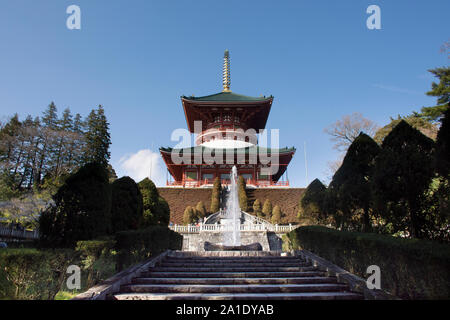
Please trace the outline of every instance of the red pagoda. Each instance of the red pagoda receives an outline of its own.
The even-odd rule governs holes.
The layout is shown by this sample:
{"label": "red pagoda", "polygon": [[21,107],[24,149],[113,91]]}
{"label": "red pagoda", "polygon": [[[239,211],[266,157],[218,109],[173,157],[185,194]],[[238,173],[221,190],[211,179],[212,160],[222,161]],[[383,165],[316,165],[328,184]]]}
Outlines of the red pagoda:
{"label": "red pagoda", "polygon": [[197,134],[195,147],[178,149],[170,148],[160,148],[160,152],[172,179],[168,179],[167,186],[198,187],[210,187],[217,176],[221,179],[222,184],[228,184],[231,167],[236,166],[239,174],[243,176],[248,186],[261,187],[288,187],[287,167],[295,152],[295,148],[271,148],[258,145],[258,132],[260,139],[264,131],[273,100],[273,96],[267,97],[250,97],[230,92],[230,70],[229,53],[227,49],[224,55],[223,78],[223,91],[219,93],[202,97],[186,96],[181,97],[189,132]]}

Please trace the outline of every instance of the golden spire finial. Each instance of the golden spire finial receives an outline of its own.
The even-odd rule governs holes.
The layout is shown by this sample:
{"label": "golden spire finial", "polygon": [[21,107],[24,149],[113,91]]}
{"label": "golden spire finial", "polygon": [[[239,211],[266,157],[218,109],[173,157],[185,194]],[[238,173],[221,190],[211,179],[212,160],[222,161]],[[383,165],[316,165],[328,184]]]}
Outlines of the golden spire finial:
{"label": "golden spire finial", "polygon": [[229,50],[225,50],[224,56],[223,73],[223,92],[231,92],[230,87],[231,83],[230,72]]}

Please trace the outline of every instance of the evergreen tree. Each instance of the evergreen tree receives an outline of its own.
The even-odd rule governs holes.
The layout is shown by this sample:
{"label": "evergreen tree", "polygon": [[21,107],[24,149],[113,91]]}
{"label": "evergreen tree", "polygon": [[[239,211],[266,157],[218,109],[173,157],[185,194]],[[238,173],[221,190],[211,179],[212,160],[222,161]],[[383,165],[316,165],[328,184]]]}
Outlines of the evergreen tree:
{"label": "evergreen tree", "polygon": [[432,82],[432,89],[426,95],[437,97],[437,105],[432,107],[423,107],[421,110],[421,115],[428,120],[433,121],[438,121],[443,115],[446,110],[448,105],[450,102],[450,67],[443,67],[429,70],[434,76],[439,79],[439,83]]}
{"label": "evergreen tree", "polygon": [[207,213],[206,210],[206,209],[202,201],[199,201],[196,206],[195,211],[196,211],[196,215],[197,219],[201,219],[203,220],[204,216],[205,218]]}
{"label": "evergreen tree", "polygon": [[186,225],[194,223],[196,218],[195,211],[195,209],[190,206],[187,206],[184,212],[183,217],[183,223]]}
{"label": "evergreen tree", "polygon": [[89,115],[86,122],[85,145],[86,150],[84,156],[84,162],[96,162],[106,167],[108,163],[110,156],[109,147],[111,143],[109,131],[109,124],[106,118],[103,107],[100,104],[97,110],[92,110]]}
{"label": "evergreen tree", "polygon": [[277,224],[281,223],[282,214],[281,209],[278,205],[275,205],[273,209],[271,220],[271,221],[273,224]]}
{"label": "evergreen tree", "polygon": [[71,175],[53,197],[54,204],[42,213],[39,219],[39,228],[41,235],[42,244],[46,246],[67,247],[72,247],[78,240],[90,240],[111,233],[111,187],[109,184],[105,168],[95,163],[91,163],[82,167],[75,173]]}
{"label": "evergreen tree", "polygon": [[268,199],[266,199],[263,206],[262,213],[263,213],[265,218],[269,220],[270,220],[272,212],[272,204],[270,200]]}
{"label": "evergreen tree", "polygon": [[[371,217],[372,207],[371,184],[374,165],[375,167],[375,157],[380,153],[380,148],[372,138],[362,132],[353,142],[350,146],[348,150],[341,166],[334,176],[330,186],[336,190],[338,200],[337,205],[346,219],[345,223],[348,224],[351,220],[357,224],[354,228],[359,229],[362,225],[362,230],[367,232],[371,230]],[[357,218],[358,214],[362,218]]]}
{"label": "evergreen tree", "polygon": [[211,213],[219,212],[220,206],[220,205],[221,185],[219,177],[216,177],[214,180],[212,191],[211,200],[211,210],[210,208]]}
{"label": "evergreen tree", "polygon": [[422,134],[417,130],[413,128],[405,121],[401,121],[383,141],[381,150],[376,160],[373,176],[373,186],[375,205],[378,210],[388,222],[392,223],[394,232],[408,230],[411,237],[423,237],[423,229],[425,225],[425,220],[423,214],[425,199],[425,193],[429,186],[433,175],[433,141]]}
{"label": "evergreen tree", "polygon": [[436,148],[436,168],[438,173],[443,177],[450,178],[450,103],[446,109],[441,120],[441,126],[437,135]]}
{"label": "evergreen tree", "polygon": [[242,177],[244,176],[239,176],[238,181],[238,191],[239,205],[241,210],[246,212],[247,210],[248,212],[248,197],[246,193],[246,183],[244,178]]}
{"label": "evergreen tree", "polygon": [[112,229],[114,233],[118,231],[138,229],[142,223],[143,217],[143,198],[139,188],[135,181],[129,177],[126,176],[116,180],[112,183],[112,203],[111,207]]}
{"label": "evergreen tree", "polygon": [[138,183],[143,199],[144,223],[146,226],[153,225],[168,225],[170,217],[170,210],[168,205],[166,201],[160,196],[156,187],[150,179],[146,178]]}
{"label": "evergreen tree", "polygon": [[262,218],[263,216],[262,212],[261,203],[259,200],[260,199],[256,199],[253,204],[253,211],[254,215],[256,215],[258,217]]}
{"label": "evergreen tree", "polygon": [[326,188],[324,184],[319,180],[315,179],[308,185],[305,191],[300,198],[299,205],[299,211],[298,216],[299,220],[306,222],[308,224],[318,224],[324,220],[326,216],[324,210],[324,201],[326,192]]}

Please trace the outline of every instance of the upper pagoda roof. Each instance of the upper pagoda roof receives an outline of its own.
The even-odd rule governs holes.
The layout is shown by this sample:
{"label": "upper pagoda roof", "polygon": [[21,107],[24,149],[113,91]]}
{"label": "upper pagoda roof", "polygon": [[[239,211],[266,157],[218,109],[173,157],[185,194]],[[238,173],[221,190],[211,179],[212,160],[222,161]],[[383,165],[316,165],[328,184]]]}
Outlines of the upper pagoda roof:
{"label": "upper pagoda roof", "polygon": [[210,95],[198,97],[191,96],[187,97],[187,96],[180,97],[185,100],[195,101],[216,102],[255,102],[273,100],[273,96],[267,97],[264,96],[260,97],[254,97],[238,94],[237,94],[230,91],[226,92],[222,92]]}

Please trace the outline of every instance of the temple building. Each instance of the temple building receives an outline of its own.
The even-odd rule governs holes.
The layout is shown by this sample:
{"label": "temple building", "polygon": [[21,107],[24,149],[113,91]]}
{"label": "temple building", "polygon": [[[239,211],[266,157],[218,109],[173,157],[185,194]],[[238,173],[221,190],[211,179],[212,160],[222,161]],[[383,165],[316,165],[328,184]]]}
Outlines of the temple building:
{"label": "temple building", "polygon": [[167,186],[198,187],[210,187],[217,176],[221,179],[222,184],[227,184],[232,166],[236,165],[239,175],[243,176],[249,187],[288,187],[287,167],[295,152],[295,148],[278,148],[278,143],[273,147],[273,141],[278,139],[278,136],[271,136],[271,147],[260,144],[261,140],[268,141],[265,127],[273,102],[273,96],[265,97],[253,97],[237,94],[230,90],[230,62],[228,49],[224,53],[223,74],[223,92],[201,97],[188,96],[182,96],[181,100],[185,115],[188,129],[191,134],[196,134],[195,147],[178,149],[170,148],[160,148],[160,152],[170,174],[167,181]]}

